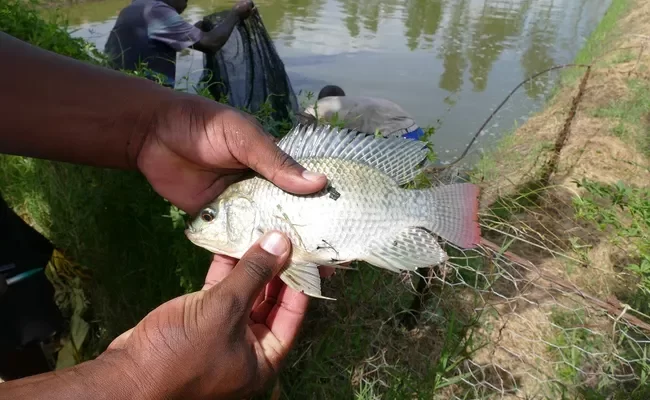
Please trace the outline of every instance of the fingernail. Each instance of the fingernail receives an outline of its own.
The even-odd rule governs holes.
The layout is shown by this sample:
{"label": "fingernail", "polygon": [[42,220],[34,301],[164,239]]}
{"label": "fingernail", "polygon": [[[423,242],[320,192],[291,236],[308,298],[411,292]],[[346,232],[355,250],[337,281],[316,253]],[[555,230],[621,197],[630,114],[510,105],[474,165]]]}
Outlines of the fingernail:
{"label": "fingernail", "polygon": [[276,232],[270,232],[263,237],[260,245],[264,250],[273,255],[279,256],[285,253],[288,249],[288,245],[287,241],[280,233]]}
{"label": "fingernail", "polygon": [[325,175],[320,173],[313,172],[308,170],[304,170],[302,174],[303,178],[310,181],[314,182],[319,180],[326,176]]}

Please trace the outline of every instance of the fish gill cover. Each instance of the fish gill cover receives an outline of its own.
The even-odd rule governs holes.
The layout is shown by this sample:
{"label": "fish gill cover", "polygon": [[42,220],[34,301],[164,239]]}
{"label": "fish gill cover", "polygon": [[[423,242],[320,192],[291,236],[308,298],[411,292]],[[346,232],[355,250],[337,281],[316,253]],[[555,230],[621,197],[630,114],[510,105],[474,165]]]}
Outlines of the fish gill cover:
{"label": "fish gill cover", "polygon": [[[289,120],[292,113],[298,112],[298,102],[282,62],[257,10],[255,8],[250,17],[238,24],[226,43],[218,52],[204,55],[204,72],[201,79],[202,84],[206,84],[212,96],[218,100],[222,99],[232,106],[245,109],[253,113],[258,112],[268,99],[273,111],[272,117],[276,120]],[[220,24],[230,11],[226,10],[208,15],[202,20],[202,30],[207,31]]]}

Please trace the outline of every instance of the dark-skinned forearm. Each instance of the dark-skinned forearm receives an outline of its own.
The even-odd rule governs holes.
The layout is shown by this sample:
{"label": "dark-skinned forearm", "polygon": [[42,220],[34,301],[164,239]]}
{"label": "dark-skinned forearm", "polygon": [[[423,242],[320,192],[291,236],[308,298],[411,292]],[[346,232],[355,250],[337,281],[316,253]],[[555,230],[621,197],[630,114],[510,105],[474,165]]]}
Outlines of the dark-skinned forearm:
{"label": "dark-skinned forearm", "polygon": [[65,400],[89,399],[98,400],[114,400],[141,399],[146,400],[166,397],[166,390],[140,378],[141,374],[135,366],[121,354],[114,352],[111,354],[105,353],[96,360],[88,361],[73,367],[16,380],[8,381],[0,384],[0,400],[8,399],[17,400]]}
{"label": "dark-skinned forearm", "polygon": [[206,49],[212,52],[216,52],[223,47],[229,38],[234,28],[240,20],[235,12],[231,11],[222,22],[211,30],[205,33],[198,46],[193,47],[202,47],[196,49],[203,51]]}
{"label": "dark-skinned forearm", "polygon": [[135,168],[135,158],[155,110],[161,102],[172,98],[176,93],[153,82],[49,52],[0,32],[0,59],[7,60],[0,68],[5,79],[0,90],[0,153],[4,153],[104,167],[119,168]]}

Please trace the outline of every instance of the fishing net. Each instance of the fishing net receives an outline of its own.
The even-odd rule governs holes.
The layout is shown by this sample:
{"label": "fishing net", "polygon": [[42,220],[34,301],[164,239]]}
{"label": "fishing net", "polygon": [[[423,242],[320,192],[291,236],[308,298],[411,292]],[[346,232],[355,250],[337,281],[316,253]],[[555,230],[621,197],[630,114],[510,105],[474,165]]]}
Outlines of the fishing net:
{"label": "fishing net", "polygon": [[[201,80],[214,98],[255,114],[266,107],[265,102],[268,101],[272,118],[276,120],[289,120],[292,114],[298,111],[298,103],[283,64],[257,10],[254,10],[251,16],[238,24],[226,43],[217,53],[204,55],[204,70]],[[226,10],[206,16],[202,22],[202,30],[208,31],[221,23],[230,11]]]}

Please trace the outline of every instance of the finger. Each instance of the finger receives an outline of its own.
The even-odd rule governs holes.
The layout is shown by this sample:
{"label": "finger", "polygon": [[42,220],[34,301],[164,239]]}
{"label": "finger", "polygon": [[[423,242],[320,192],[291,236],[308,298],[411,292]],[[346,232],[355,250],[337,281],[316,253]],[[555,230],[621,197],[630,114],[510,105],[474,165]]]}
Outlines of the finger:
{"label": "finger", "polygon": [[267,233],[248,250],[230,273],[219,284],[219,291],[211,292],[220,299],[215,301],[230,300],[237,309],[231,311],[235,313],[242,313],[252,309],[253,304],[258,295],[267,283],[280,271],[287,261],[290,253],[291,244],[287,237],[276,230]]}
{"label": "finger", "polygon": [[[251,327],[261,346],[268,361],[273,365],[278,366],[287,355],[297,336],[306,313],[309,297],[282,284],[275,298],[268,297],[253,312],[251,318],[256,324]],[[272,291],[271,284],[268,291]]]}
{"label": "finger", "polygon": [[206,275],[205,281],[203,286],[201,290],[207,290],[223,280],[234,268],[238,260],[235,258],[223,255],[215,254],[212,262]]}
{"label": "finger", "polygon": [[276,280],[279,280],[279,278],[276,274],[272,279],[259,294],[257,298],[255,300],[251,309],[250,320],[251,323],[253,323],[252,317],[255,309],[261,305],[267,298],[269,295],[269,290],[272,286]]}
{"label": "finger", "polygon": [[336,268],[332,267],[322,266],[320,267],[319,268],[319,273],[321,277],[325,277],[326,278],[330,277],[335,274]]}
{"label": "finger", "polygon": [[266,320],[266,325],[285,348],[290,348],[293,344],[302,323],[304,319],[309,302],[309,296],[283,285],[278,296],[277,304],[270,312]]}
{"label": "finger", "polygon": [[257,323],[265,324],[268,316],[273,307],[277,304],[277,299],[281,289],[284,284],[278,276],[275,276],[268,284],[266,287],[265,292],[261,300],[255,304],[251,312],[251,316],[250,317],[252,322]]}
{"label": "finger", "polygon": [[295,194],[309,194],[314,193],[324,188],[327,182],[327,177],[322,174],[307,170],[279,148],[274,142],[273,137],[254,125],[246,122],[245,118],[233,112],[224,118],[224,133],[229,150],[239,161],[260,174],[282,189]]}
{"label": "finger", "polygon": [[135,328],[131,328],[120,335],[111,342],[106,350],[110,350],[119,349],[123,347],[128,339],[129,339],[131,335]]}
{"label": "finger", "polygon": [[265,298],[265,294],[262,292],[260,292],[260,293],[256,298],[253,304],[252,308],[253,310],[257,307],[263,302]]}

